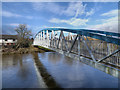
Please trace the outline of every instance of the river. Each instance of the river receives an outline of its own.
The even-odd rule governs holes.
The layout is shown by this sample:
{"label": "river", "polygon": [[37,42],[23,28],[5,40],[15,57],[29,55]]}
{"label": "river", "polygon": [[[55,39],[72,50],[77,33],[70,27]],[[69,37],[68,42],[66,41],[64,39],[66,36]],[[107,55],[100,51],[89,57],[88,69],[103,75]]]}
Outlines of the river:
{"label": "river", "polygon": [[43,66],[46,69],[47,73],[51,75],[51,76],[55,81],[61,88],[117,88],[118,86],[118,79],[112,76],[94,68],[82,63],[78,60],[75,60],[60,54],[55,52],[46,52],[44,53],[25,54],[3,55],[2,58],[2,88],[46,88],[47,86],[42,77],[42,76],[39,74],[43,72],[39,72],[35,63],[35,57],[37,57],[39,61]]}

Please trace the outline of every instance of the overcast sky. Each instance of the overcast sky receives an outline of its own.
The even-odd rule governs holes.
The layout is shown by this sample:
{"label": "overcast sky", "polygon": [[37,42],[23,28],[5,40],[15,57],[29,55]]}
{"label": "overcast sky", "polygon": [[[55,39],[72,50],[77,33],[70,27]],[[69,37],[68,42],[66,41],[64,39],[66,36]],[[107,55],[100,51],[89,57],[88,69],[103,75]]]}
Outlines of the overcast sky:
{"label": "overcast sky", "polygon": [[40,30],[43,28],[52,27],[57,27],[72,28],[76,28],[83,29],[81,28],[88,29],[92,29],[103,30],[113,32],[118,32],[118,3],[116,2],[38,2],[34,3],[30,2],[3,2],[2,5],[2,23],[3,33],[6,34],[15,34],[13,29],[20,24],[27,24],[28,28],[32,30],[33,34],[35,34]]}

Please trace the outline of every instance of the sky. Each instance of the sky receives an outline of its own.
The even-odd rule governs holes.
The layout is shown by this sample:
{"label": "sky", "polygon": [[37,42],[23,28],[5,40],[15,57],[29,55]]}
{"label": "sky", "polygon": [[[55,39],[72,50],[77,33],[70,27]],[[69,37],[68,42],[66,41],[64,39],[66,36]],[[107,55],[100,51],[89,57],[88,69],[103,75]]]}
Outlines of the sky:
{"label": "sky", "polygon": [[32,30],[33,35],[37,34],[37,32],[44,28],[55,27],[69,28],[80,29],[86,29],[99,30],[111,32],[118,32],[118,3],[116,2],[84,2],[80,1],[82,2],[2,2],[2,30],[3,34],[16,34],[14,30],[19,24],[26,24],[28,28],[28,29]]}

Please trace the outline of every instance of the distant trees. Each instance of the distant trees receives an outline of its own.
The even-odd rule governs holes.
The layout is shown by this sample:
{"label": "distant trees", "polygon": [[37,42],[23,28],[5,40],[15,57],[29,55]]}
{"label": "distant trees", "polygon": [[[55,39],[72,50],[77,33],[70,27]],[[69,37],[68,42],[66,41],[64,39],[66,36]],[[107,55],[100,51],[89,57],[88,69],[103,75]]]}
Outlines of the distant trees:
{"label": "distant trees", "polygon": [[31,44],[31,39],[30,39],[32,35],[31,30],[28,30],[27,25],[25,24],[19,24],[19,25],[15,30],[17,33],[18,37],[17,48],[20,47],[20,48],[29,47],[32,43]]}

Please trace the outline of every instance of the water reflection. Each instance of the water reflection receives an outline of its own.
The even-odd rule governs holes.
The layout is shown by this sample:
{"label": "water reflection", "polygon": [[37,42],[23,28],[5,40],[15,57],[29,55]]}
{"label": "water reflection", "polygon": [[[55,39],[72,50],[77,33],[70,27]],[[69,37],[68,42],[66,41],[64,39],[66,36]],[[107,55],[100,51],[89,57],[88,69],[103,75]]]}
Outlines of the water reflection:
{"label": "water reflection", "polygon": [[71,66],[73,64],[73,60],[68,57],[63,56],[62,60],[64,61],[62,62]]}
{"label": "water reflection", "polygon": [[17,54],[13,55],[3,55],[2,62],[2,85],[3,83],[2,87],[5,88],[38,88],[40,87],[38,82],[36,72],[34,66],[33,58],[31,54]]}
{"label": "water reflection", "polygon": [[48,58],[51,63],[53,64],[57,64],[60,60],[62,56],[57,53],[49,53],[47,58]]}
{"label": "water reflection", "polygon": [[[40,86],[41,80],[39,84],[39,81],[40,77],[38,78],[37,74],[36,76],[36,71],[34,67],[34,62],[37,61],[39,62],[36,64],[42,64],[46,70],[49,74],[48,73],[48,77],[49,75],[54,78],[54,79],[61,87],[66,88],[117,88],[118,86],[118,79],[103,72],[93,68],[80,62],[79,60],[75,60],[57,53],[53,52],[45,52],[47,53],[43,53],[35,54],[37,53],[31,54],[25,54],[7,55],[3,55],[2,62],[2,76],[3,83],[2,81],[3,87],[4,88],[39,88]],[[52,83],[47,83],[50,84]]]}
{"label": "water reflection", "polygon": [[53,52],[46,52],[48,53],[44,53],[44,58],[42,53],[42,56],[40,52],[39,56],[40,60],[43,65],[44,65],[47,70],[54,78],[59,85],[61,85],[61,87],[66,88],[117,88],[118,86],[118,79],[105,73],[94,68],[82,63],[78,60],[76,60],[69,58],[57,53]]}

